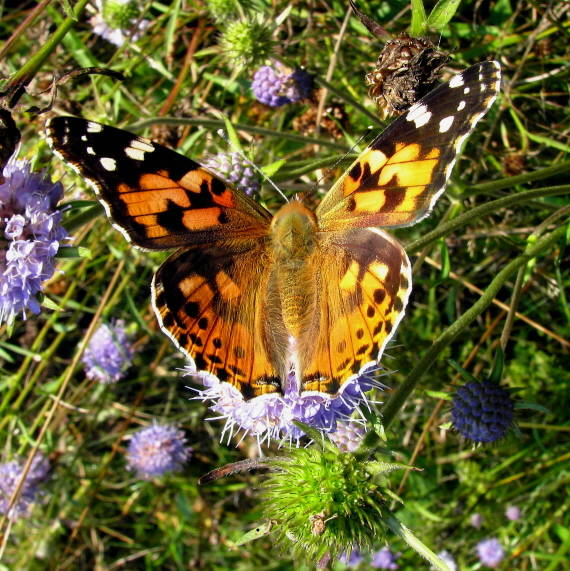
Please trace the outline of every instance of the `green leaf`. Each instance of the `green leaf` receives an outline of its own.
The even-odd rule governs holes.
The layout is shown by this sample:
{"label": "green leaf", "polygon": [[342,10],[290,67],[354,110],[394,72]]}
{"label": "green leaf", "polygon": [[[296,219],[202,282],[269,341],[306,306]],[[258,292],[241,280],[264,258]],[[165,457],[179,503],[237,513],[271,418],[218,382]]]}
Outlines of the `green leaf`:
{"label": "green leaf", "polygon": [[276,524],[273,520],[259,524],[258,526],[242,535],[240,539],[234,543],[236,546],[240,546],[260,538],[266,536],[270,533],[272,528]]}
{"label": "green leaf", "polygon": [[492,369],[489,375],[488,380],[496,384],[500,383],[502,377],[504,365],[504,353],[501,347],[499,346],[496,351]]}
{"label": "green leaf", "polygon": [[446,392],[426,390],[425,393],[428,396],[432,398],[450,401],[452,400],[452,396]]}
{"label": "green leaf", "polygon": [[442,239],[440,244],[441,266],[441,270],[440,274],[442,279],[446,279],[449,277],[450,269],[450,260],[449,251],[447,247],[446,243],[444,239]]}
{"label": "green leaf", "polygon": [[462,0],[440,0],[434,7],[427,19],[427,27],[439,32],[448,24],[455,14]]}
{"label": "green leaf", "polygon": [[243,154],[243,152],[238,134],[228,117],[224,115],[223,118],[228,138],[231,147],[235,150]]}
{"label": "green leaf", "polygon": [[281,167],[287,163],[287,159],[281,159],[279,160],[264,166],[259,170],[267,177],[271,177],[281,169]]}
{"label": "green leaf", "polygon": [[424,6],[422,0],[411,0],[412,13],[410,29],[410,35],[413,37],[423,36],[426,32],[427,26],[426,27],[427,18]]}

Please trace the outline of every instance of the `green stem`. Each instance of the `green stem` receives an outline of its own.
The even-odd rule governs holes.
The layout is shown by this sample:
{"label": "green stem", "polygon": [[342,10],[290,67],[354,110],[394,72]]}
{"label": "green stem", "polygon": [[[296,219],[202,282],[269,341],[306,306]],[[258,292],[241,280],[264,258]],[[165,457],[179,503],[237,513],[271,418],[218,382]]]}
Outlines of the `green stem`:
{"label": "green stem", "polygon": [[475,303],[458,319],[442,333],[419,361],[402,384],[387,402],[382,411],[385,429],[393,422],[397,414],[422,378],[435,362],[440,353],[453,341],[458,337],[461,332],[489,307],[500,289],[511,275],[535,257],[554,245],[557,241],[563,237],[566,231],[566,226],[561,226],[549,234],[538,240],[522,254],[505,266],[491,282],[479,300]]}
{"label": "green stem", "polygon": [[455,230],[483,216],[496,213],[499,209],[508,207],[513,205],[539,198],[570,193],[570,185],[563,185],[552,187],[546,187],[515,193],[481,205],[472,209],[441,225],[431,232],[408,244],[405,249],[410,254],[421,249],[432,242],[451,233]]}
{"label": "green stem", "polygon": [[383,516],[386,522],[391,531],[403,540],[413,549],[419,554],[426,559],[437,569],[440,571],[451,571],[450,567],[413,534],[412,531],[405,526],[400,522],[391,514],[389,512]]}
{"label": "green stem", "polygon": [[46,60],[56,48],[67,33],[77,21],[83,10],[90,0],[79,0],[74,9],[72,16],[67,17],[55,32],[27,63],[13,75],[6,87],[5,91],[10,97],[10,106],[15,105],[26,87],[40,69]]}
{"label": "green stem", "polygon": [[570,161],[566,161],[557,165],[516,176],[509,177],[499,180],[473,185],[464,193],[463,198],[477,194],[488,192],[494,192],[502,189],[515,187],[515,185],[524,184],[565,173],[570,171]]}
{"label": "green stem", "polygon": [[[243,131],[268,137],[276,137],[306,144],[323,146],[328,147],[346,152],[346,145],[341,144],[331,141],[309,137],[293,133],[281,132],[273,130],[249,125],[239,124],[234,124],[234,128],[238,131]],[[159,124],[170,125],[192,125],[205,127],[209,129],[225,128],[225,123],[221,120],[202,118],[191,119],[187,118],[181,119],[169,117],[151,117],[128,126],[128,130],[138,131],[150,126]]]}

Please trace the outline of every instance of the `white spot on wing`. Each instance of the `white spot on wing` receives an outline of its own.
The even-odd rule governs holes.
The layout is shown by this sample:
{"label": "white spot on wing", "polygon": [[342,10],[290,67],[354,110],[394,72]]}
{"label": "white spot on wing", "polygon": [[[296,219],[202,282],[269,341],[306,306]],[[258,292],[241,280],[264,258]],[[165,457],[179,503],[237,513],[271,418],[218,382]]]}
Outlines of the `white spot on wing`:
{"label": "white spot on wing", "polygon": [[101,164],[104,169],[111,172],[116,170],[116,163],[115,159],[107,157],[104,157],[99,160]]}
{"label": "white spot on wing", "polygon": [[458,104],[457,111],[459,111],[463,110],[466,106],[466,102],[462,100],[462,101]]}
{"label": "white spot on wing", "polygon": [[144,152],[150,152],[154,151],[155,147],[147,140],[135,139],[131,141],[130,146],[132,148],[137,149]]}
{"label": "white spot on wing", "polygon": [[140,149],[138,149],[131,147],[127,147],[125,150],[125,154],[130,158],[134,160],[140,161],[144,161],[144,151]]}
{"label": "white spot on wing", "polygon": [[470,92],[470,88],[469,87],[465,87],[463,91],[464,94],[468,94]]}
{"label": "white spot on wing", "polygon": [[439,131],[440,133],[444,133],[448,131],[453,123],[455,118],[452,114],[451,116],[446,117],[439,122]]}
{"label": "white spot on wing", "polygon": [[82,135],[81,138],[82,141],[86,142],[88,139],[86,135]]}
{"label": "white spot on wing", "polygon": [[407,122],[414,122],[417,129],[418,128],[428,123],[432,115],[425,104],[414,104],[407,113],[406,118]]}
{"label": "white spot on wing", "polygon": [[450,88],[456,88],[461,86],[464,85],[464,80],[462,75],[458,74],[453,77],[449,82],[449,84],[448,84]]}
{"label": "white spot on wing", "polygon": [[92,122],[88,122],[87,125],[87,132],[92,133],[98,133],[102,131],[103,127],[103,126],[97,123]]}
{"label": "white spot on wing", "polygon": [[86,149],[87,154],[91,155],[95,155],[96,154],[94,150],[91,146],[87,146]]}

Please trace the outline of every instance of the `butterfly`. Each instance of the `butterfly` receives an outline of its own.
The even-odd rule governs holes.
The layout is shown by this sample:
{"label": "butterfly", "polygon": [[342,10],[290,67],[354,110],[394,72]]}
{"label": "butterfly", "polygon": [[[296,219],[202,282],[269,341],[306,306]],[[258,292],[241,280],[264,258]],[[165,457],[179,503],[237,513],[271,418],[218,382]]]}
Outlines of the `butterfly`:
{"label": "butterfly", "polygon": [[112,223],[133,245],[150,250],[178,249],[157,269],[152,282],[152,303],[161,328],[200,371],[208,372],[237,388],[246,400],[267,394],[283,392],[284,380],[293,370],[303,393],[312,392],[336,396],[345,384],[376,363],[403,317],[411,286],[410,261],[397,239],[378,227],[391,228],[413,225],[427,216],[446,187],[462,143],[491,106],[500,88],[500,64],[490,61],[476,64],[433,90],[390,124],[364,151],[330,189],[314,212],[299,200],[287,202],[273,215],[253,199],[194,161],[149,140],[109,126],[74,117],[56,117],[47,122],[47,139],[53,150],[92,184]]}

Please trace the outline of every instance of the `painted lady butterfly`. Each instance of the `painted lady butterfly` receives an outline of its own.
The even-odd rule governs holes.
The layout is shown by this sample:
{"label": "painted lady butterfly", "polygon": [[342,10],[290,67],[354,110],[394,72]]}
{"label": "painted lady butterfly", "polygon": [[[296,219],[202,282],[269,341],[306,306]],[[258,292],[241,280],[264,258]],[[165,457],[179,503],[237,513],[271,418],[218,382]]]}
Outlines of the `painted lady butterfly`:
{"label": "painted lady butterfly", "polygon": [[294,369],[303,390],[336,395],[342,386],[378,360],[404,314],[411,286],[410,264],[402,247],[393,237],[375,227],[396,227],[414,224],[428,215],[447,184],[461,145],[494,102],[500,87],[500,65],[492,61],[474,65],[423,97],[378,136],[328,192],[314,213],[297,199],[285,204],[275,215],[192,160],[155,143],[122,130],[78,118],[57,117],[47,123],[48,139],[53,150],[93,184],[98,197],[116,228],[133,244],[151,250],[179,248],[157,271],[152,282],[152,303],[163,330],[194,363],[198,370],[208,371],[239,389],[245,399],[281,391],[286,375]]}

